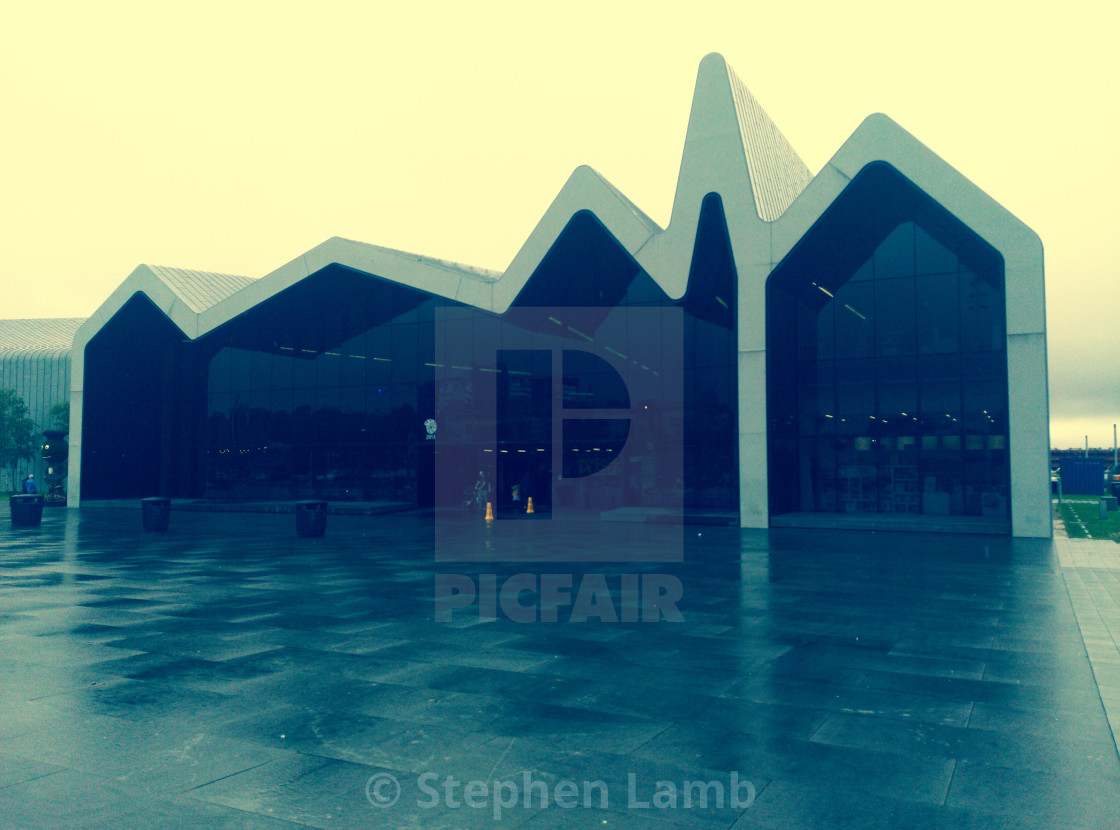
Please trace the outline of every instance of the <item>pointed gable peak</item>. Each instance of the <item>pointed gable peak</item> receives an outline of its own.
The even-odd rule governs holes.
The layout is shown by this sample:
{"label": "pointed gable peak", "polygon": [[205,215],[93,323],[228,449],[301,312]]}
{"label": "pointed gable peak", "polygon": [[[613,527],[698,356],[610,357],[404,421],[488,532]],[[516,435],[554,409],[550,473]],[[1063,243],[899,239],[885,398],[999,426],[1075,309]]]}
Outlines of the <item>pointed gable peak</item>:
{"label": "pointed gable peak", "polygon": [[[769,223],[779,218],[808,184],[812,177],[807,167],[788,141],[721,55],[713,52],[704,57],[699,67],[685,151],[699,154],[696,165],[683,164],[693,170],[705,166],[704,159],[741,159],[738,171],[728,170],[736,184],[750,188],[758,216]],[[745,181],[734,172],[745,172]]]}

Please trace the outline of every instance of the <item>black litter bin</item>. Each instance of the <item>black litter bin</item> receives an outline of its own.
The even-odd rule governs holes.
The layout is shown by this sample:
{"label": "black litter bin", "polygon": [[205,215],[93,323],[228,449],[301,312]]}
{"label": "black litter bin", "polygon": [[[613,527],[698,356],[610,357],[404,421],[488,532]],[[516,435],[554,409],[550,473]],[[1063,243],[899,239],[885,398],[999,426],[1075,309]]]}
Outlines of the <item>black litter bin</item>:
{"label": "black litter bin", "polygon": [[44,503],[44,494],[12,494],[10,498],[11,522],[13,527],[40,527]]}
{"label": "black litter bin", "polygon": [[327,501],[306,500],[295,503],[297,537],[324,537],[327,512]]}
{"label": "black litter bin", "polygon": [[160,532],[168,531],[170,508],[170,498],[151,497],[141,499],[143,531]]}

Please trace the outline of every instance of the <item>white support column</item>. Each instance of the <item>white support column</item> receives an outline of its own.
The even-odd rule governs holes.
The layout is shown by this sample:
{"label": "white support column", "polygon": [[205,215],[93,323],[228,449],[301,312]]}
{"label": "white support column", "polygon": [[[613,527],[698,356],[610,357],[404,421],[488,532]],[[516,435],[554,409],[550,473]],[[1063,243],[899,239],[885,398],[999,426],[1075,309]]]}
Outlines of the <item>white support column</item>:
{"label": "white support column", "polygon": [[1050,468],[1046,342],[1045,333],[1009,334],[1007,343],[1009,418],[1010,475],[1012,535],[1018,537],[1050,538],[1052,534],[1052,511],[1050,489]]}

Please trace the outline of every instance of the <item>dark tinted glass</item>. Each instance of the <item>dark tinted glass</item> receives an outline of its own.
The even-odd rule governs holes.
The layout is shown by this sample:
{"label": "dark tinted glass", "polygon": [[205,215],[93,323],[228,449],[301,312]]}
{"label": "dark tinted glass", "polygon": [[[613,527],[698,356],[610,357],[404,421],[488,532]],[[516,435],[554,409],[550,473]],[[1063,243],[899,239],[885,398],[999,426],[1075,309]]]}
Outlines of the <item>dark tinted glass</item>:
{"label": "dark tinted glass", "polygon": [[875,343],[875,313],[874,308],[875,292],[874,283],[863,282],[859,283],[847,283],[835,292],[835,297],[830,304],[834,307],[835,321],[835,354],[837,359],[841,359],[873,356]]}
{"label": "dark tinted glass", "polygon": [[771,277],[768,286],[768,393],[772,513],[805,510],[1007,516],[1007,393],[1002,262],[994,250],[884,164],[867,167]]}
{"label": "dark tinted glass", "polygon": [[[736,298],[734,266],[719,198],[705,198],[686,296],[674,304],[590,213],[576,215],[514,304],[520,307],[603,309],[606,315],[617,306],[682,306],[685,332],[670,343],[662,330],[629,331],[627,342],[611,345],[637,374],[623,385],[609,364],[577,352],[558,360],[555,386],[552,353],[507,349],[495,360],[504,347],[492,314],[464,307],[454,340],[471,344],[463,353],[436,364],[435,308],[457,303],[333,265],[256,307],[204,339],[203,371],[208,370],[207,450],[202,475],[207,495],[233,499],[325,499],[457,505],[463,488],[473,484],[480,464],[496,470],[499,503],[510,498],[511,482],[533,482],[537,509],[547,509],[561,466],[552,462],[553,408],[631,407],[665,423],[665,440],[686,446],[684,480],[660,480],[653,463],[608,481],[613,503],[653,504],[667,488],[683,488],[686,507],[735,512],[738,508]],[[627,421],[575,422],[563,433],[571,444],[563,462],[580,470],[609,461]],[[483,394],[498,395],[500,424],[471,422],[431,425],[437,394],[442,403]],[[446,430],[454,430],[478,452],[446,481],[433,481],[434,455]],[[684,387],[684,412],[658,412],[658,378],[673,375]],[[545,312],[539,320],[540,331],[552,332],[556,325]]]}
{"label": "dark tinted glass", "polygon": [[914,224],[906,222],[897,227],[876,247],[874,255],[874,278],[879,280],[913,276],[915,272],[914,253]]}
{"label": "dark tinted glass", "polygon": [[916,345],[915,316],[915,285],[912,279],[875,280],[875,302],[876,354],[882,356],[914,354]]}

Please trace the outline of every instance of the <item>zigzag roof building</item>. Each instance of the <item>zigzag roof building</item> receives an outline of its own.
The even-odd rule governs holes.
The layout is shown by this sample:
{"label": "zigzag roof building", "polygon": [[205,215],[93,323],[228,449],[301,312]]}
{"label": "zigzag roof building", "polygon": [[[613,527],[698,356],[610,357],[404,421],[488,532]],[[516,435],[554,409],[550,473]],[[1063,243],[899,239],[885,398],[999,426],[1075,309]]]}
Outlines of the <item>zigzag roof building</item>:
{"label": "zigzag roof building", "polygon": [[[815,177],[720,55],[708,55],[700,65],[670,220],[663,229],[591,167],[576,168],[503,273],[340,238],[330,239],[259,279],[141,265],[81,327],[73,343],[70,504],[116,497],[328,498],[438,505],[458,501],[463,477],[489,463],[506,509],[513,483],[524,482],[547,508],[599,505],[601,513],[664,520],[667,509],[683,518],[764,527],[786,524],[937,529],[1050,536],[1048,425],[1042,245],[1033,232],[887,116],[871,115]],[[650,429],[680,457],[671,463],[602,425],[552,433],[549,419],[583,395],[594,410],[627,409],[633,435],[641,432],[638,389],[648,402],[672,399],[674,410]],[[440,397],[457,386],[499,395],[498,418],[528,401],[543,408],[506,436],[464,429],[455,454],[443,428],[456,410]],[[492,371],[510,382],[494,391],[483,381],[491,356],[469,351],[481,343],[522,343],[507,327],[535,330],[526,310],[539,309],[540,330],[499,360]],[[610,369],[584,360],[588,381],[553,330],[567,316],[623,339],[569,325]],[[612,328],[607,316],[661,308],[660,342]],[[685,342],[664,364],[617,358],[656,344]],[[566,355],[555,367],[528,354],[552,348]],[[440,329],[461,324],[474,333],[448,342]],[[630,395],[607,393],[616,371]],[[647,373],[634,382],[623,369],[632,364]],[[441,345],[459,350],[456,362],[440,352]]]}

